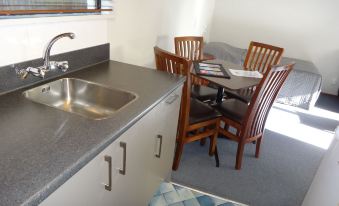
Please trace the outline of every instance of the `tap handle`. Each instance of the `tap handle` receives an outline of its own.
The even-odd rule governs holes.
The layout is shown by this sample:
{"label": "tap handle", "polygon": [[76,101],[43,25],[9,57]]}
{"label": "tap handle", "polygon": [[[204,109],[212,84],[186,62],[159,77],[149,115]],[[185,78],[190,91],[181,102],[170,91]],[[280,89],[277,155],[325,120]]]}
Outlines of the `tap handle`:
{"label": "tap handle", "polygon": [[17,67],[15,69],[17,77],[21,79],[23,79],[27,78],[28,74],[28,71],[24,70],[26,69],[21,69]]}
{"label": "tap handle", "polygon": [[53,70],[57,68],[60,69],[64,72],[66,72],[68,70],[69,66],[68,61],[51,61],[49,65],[49,67],[52,71]]}
{"label": "tap handle", "polygon": [[69,65],[68,61],[60,61],[62,62],[57,62],[57,67],[63,71],[64,72],[65,72],[69,69]]}

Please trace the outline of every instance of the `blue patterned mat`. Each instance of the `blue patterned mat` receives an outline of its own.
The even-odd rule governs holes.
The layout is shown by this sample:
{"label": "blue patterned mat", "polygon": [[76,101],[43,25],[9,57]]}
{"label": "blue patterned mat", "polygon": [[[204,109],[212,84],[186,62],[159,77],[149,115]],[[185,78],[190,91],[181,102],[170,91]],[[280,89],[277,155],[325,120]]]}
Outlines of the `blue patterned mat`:
{"label": "blue patterned mat", "polygon": [[242,205],[223,199],[214,197],[183,187],[176,185],[171,183],[163,182],[160,186],[158,190],[154,195],[153,199],[150,201],[149,206],[242,206]]}

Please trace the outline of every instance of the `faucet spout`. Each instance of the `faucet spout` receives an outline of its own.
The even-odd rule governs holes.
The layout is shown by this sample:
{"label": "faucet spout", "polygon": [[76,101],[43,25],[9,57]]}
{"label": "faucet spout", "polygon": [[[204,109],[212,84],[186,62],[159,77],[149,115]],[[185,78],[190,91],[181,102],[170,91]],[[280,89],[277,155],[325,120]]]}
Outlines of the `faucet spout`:
{"label": "faucet spout", "polygon": [[57,68],[64,72],[68,70],[69,66],[68,61],[50,61],[50,51],[54,43],[60,39],[64,37],[69,37],[67,38],[73,39],[75,38],[75,34],[70,32],[68,33],[63,33],[56,36],[49,42],[44,52],[43,58],[44,62],[44,66],[34,67],[29,67],[25,69],[15,68],[16,73],[19,78],[24,79],[29,75],[27,74],[31,74],[38,77],[44,78],[46,73]]}
{"label": "faucet spout", "polygon": [[46,48],[44,52],[43,58],[44,62],[44,67],[47,69],[49,69],[50,65],[50,51],[52,47],[55,42],[62,38],[67,37],[71,39],[73,39],[75,38],[75,34],[70,32],[66,33],[63,33],[56,36],[52,39],[51,39]]}

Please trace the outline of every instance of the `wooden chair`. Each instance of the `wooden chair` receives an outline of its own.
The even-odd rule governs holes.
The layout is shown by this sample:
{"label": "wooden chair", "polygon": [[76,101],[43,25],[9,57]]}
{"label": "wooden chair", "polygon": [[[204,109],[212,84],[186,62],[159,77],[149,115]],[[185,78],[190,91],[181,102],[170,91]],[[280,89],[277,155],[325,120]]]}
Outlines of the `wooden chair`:
{"label": "wooden chair", "polygon": [[157,70],[183,75],[187,78],[184,84],[183,89],[178,129],[177,138],[177,143],[174,161],[172,168],[173,170],[177,170],[183,150],[184,144],[199,140],[206,138],[210,138],[210,143],[209,154],[211,155],[215,154],[216,143],[220,119],[221,114],[213,109],[213,108],[195,99],[190,97],[191,85],[190,72],[191,62],[184,58],[161,49],[154,46],[154,50]]}
{"label": "wooden chair", "polygon": [[[244,70],[254,71],[258,71],[263,74],[270,68],[270,66],[279,64],[284,50],[283,48],[278,47],[262,43],[251,41],[249,46],[243,66]],[[253,95],[255,87],[243,89],[236,91],[231,91],[227,90],[225,91],[228,98],[236,98],[246,103],[249,103]]]}
{"label": "wooden chair", "polygon": [[[271,107],[282,85],[293,67],[293,63],[288,65],[269,67],[263,78],[254,93],[249,105],[237,99],[230,99],[226,100],[221,104],[214,107],[223,115],[220,121],[225,124],[225,128],[219,128],[219,132],[231,140],[238,142],[238,146],[235,167],[238,171],[241,167],[244,148],[246,143],[255,142],[256,146],[255,157],[258,158],[266,120]],[[229,131],[230,126],[236,129],[236,134]]]}
{"label": "wooden chair", "polygon": [[249,46],[244,63],[243,68],[244,66],[244,70],[258,71],[264,74],[270,66],[279,64],[280,61],[284,50],[283,48],[278,47],[262,43],[252,41]]}
{"label": "wooden chair", "polygon": [[[185,58],[191,61],[202,61],[214,59],[214,57],[209,55],[203,55],[203,36],[183,36],[174,38],[175,48],[175,53],[180,56]],[[194,75],[191,75],[191,80],[193,87],[191,92],[192,96],[202,101],[208,101],[215,98],[217,93],[217,89],[210,87],[209,81],[205,80]]]}
{"label": "wooden chair", "polygon": [[201,36],[184,36],[182,37],[176,37],[174,38],[175,44],[175,52],[176,54],[189,60],[195,61],[199,61],[202,59],[203,53],[202,55],[203,41],[203,37]]}

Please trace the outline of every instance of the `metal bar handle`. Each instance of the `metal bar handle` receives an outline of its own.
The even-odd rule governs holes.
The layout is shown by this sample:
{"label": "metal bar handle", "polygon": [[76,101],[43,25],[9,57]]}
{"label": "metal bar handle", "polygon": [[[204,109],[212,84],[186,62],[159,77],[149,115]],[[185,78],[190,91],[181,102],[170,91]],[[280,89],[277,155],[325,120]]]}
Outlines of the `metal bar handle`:
{"label": "metal bar handle", "polygon": [[112,157],[107,155],[105,155],[104,158],[104,160],[108,162],[108,184],[105,184],[105,189],[109,191],[113,190],[112,189]]}
{"label": "metal bar handle", "polygon": [[161,135],[157,135],[157,137],[160,141],[159,149],[158,154],[155,155],[155,157],[160,158],[161,157],[162,145],[163,136]]}
{"label": "metal bar handle", "polygon": [[168,104],[171,104],[180,96],[176,94],[174,95],[173,95],[166,100],[165,102]]}
{"label": "metal bar handle", "polygon": [[126,173],[126,156],[127,144],[124,142],[120,142],[120,147],[124,148],[123,149],[123,168],[121,169],[119,169],[119,174],[125,175]]}

